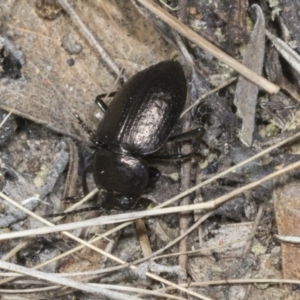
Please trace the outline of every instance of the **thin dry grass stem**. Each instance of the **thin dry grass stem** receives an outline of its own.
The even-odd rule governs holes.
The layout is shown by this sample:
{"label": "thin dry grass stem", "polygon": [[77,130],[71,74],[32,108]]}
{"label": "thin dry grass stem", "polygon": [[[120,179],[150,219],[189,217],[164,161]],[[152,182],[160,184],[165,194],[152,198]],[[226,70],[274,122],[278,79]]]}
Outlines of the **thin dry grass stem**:
{"label": "thin dry grass stem", "polygon": [[51,126],[51,124],[48,126],[45,121],[43,124],[40,119],[33,117],[25,113],[20,112],[17,110],[13,108],[9,108],[8,106],[2,106],[4,110],[10,111],[11,113],[25,118],[39,124],[46,125],[47,125],[49,129],[53,129],[52,130],[57,132],[58,131],[54,128],[56,127]]}
{"label": "thin dry grass stem", "polygon": [[[264,208],[263,205],[261,205],[258,211],[252,227],[252,229],[248,239],[240,256],[239,257],[240,259],[237,264],[234,270],[231,274],[234,274],[230,277],[238,277],[235,275],[237,275],[240,270],[240,269],[242,266],[243,260],[246,256],[250,249],[253,242],[253,239],[255,235],[259,224],[263,215]],[[248,299],[248,296],[252,288],[252,285],[250,284],[249,283],[246,289],[246,293],[243,299]]]}
{"label": "thin dry grass stem", "polygon": [[[127,213],[111,216],[104,216],[99,218],[67,224],[63,224],[51,227],[45,227],[17,232],[7,233],[0,234],[0,240],[5,240],[13,238],[25,237],[29,235],[38,235],[81,228],[83,227],[113,224],[125,221],[132,221],[141,218],[153,216],[157,216],[166,214],[179,213],[197,210],[212,210],[236,196],[263,183],[297,169],[300,167],[300,160],[282,169],[272,173],[260,179],[235,190],[213,200],[203,203],[165,208],[159,209],[155,209],[144,211]],[[181,193],[178,197],[182,196],[185,193]],[[188,190],[190,191],[195,188]]]}
{"label": "thin dry grass stem", "polygon": [[[26,213],[32,216],[42,222],[50,226],[54,226],[53,224],[40,217],[34,213],[22,206],[5,195],[1,192],[0,193],[0,197],[17,207]],[[7,260],[13,256],[24,247],[32,240],[34,239],[34,235],[26,237],[26,239],[19,244],[3,257],[2,260],[3,261]],[[91,192],[85,197],[80,201],[72,206],[66,211],[71,211],[73,210],[86,201],[91,198],[94,194],[98,192],[98,189],[95,189]],[[0,284],[4,284],[14,279],[12,278],[8,278],[0,280]],[[52,222],[56,222],[62,219],[64,217],[58,217],[54,219],[53,218]],[[37,269],[41,266],[36,266],[32,269]],[[71,235],[68,232],[67,235]],[[55,258],[51,260],[56,260]]]}
{"label": "thin dry grass stem", "polygon": [[158,208],[164,207],[169,205],[188,194],[193,192],[201,188],[218,179],[223,177],[241,167],[259,158],[280,147],[299,138],[300,138],[300,132],[299,132],[279,142],[274,145],[269,147],[253,156],[224,171],[218,174],[188,190],[168,200],[157,206],[155,207]]}
{"label": "thin dry grass stem", "polygon": [[81,31],[86,38],[90,43],[97,51],[100,54],[101,58],[108,66],[114,73],[117,77],[120,72],[118,67],[110,57],[108,54],[102,47],[90,31],[82,21],[73,8],[67,0],[58,0],[59,3],[68,14]]}
{"label": "thin dry grass stem", "polygon": [[[63,258],[76,252],[81,250],[86,246],[84,245],[80,245],[55,257],[38,265],[35,266],[37,269],[45,266],[53,262]],[[131,222],[126,222],[128,223],[124,223],[108,231],[103,234],[93,238],[88,241],[87,243],[91,244],[114,233],[117,231],[123,229],[133,223]],[[1,285],[1,280],[0,283]]]}
{"label": "thin dry grass stem", "polygon": [[[96,188],[95,188],[87,195],[79,201],[74,204],[64,211],[64,213],[70,212],[75,210],[83,204],[90,199],[96,194],[100,191]],[[59,221],[65,217],[63,216],[59,216],[51,220],[53,221],[51,222],[55,223]]]}
{"label": "thin dry grass stem", "polygon": [[[277,284],[281,285],[284,284],[294,284],[298,285],[300,284],[300,280],[280,279],[271,279],[265,278],[267,279],[229,279],[223,280],[209,281],[195,282],[188,284],[184,284],[181,286],[198,287],[204,286],[221,285],[243,284],[258,284],[262,283]],[[47,291],[56,289],[60,287],[61,286],[49,286],[51,287],[46,287],[35,289],[27,289],[26,291],[36,292],[39,291]],[[7,293],[20,293],[24,290],[18,290],[16,289],[12,290],[8,290],[0,289],[0,293],[5,293],[7,290]],[[161,289],[157,290],[158,292],[161,291],[169,291],[173,289],[172,287],[168,287]],[[162,294],[165,295],[167,294]],[[178,298],[181,299],[183,298]]]}
{"label": "thin dry grass stem", "polygon": [[41,222],[50,226],[52,225],[52,226],[54,225],[47,221],[43,218],[37,215],[23,206],[18,203],[7,196],[1,192],[0,193],[0,197],[5,200],[11,204],[29,215],[33,217],[37,220]]}
{"label": "thin dry grass stem", "polygon": [[148,257],[151,256],[152,252],[151,246],[149,238],[147,234],[147,231],[144,220],[143,219],[139,219],[135,221],[135,225],[138,237],[143,254],[144,257]]}
{"label": "thin dry grass stem", "polygon": [[[163,248],[157,251],[150,256],[152,257],[147,257],[140,260],[134,262],[129,265],[135,265],[143,262],[148,260],[152,258],[156,258],[155,256],[169,248],[175,244],[183,238],[194,230],[214,212],[210,212],[205,215],[196,223],[190,228],[181,236],[180,236],[175,240],[171,242]],[[101,274],[105,273],[114,272],[122,269],[130,267],[128,264],[124,265],[108,268],[102,270],[82,272],[78,273],[67,274],[64,276],[92,275]],[[48,261],[35,266],[34,269],[38,269],[53,262],[69,255],[84,248],[84,245],[80,245],[75,248],[68,251]],[[133,222],[127,222],[117,227],[121,228],[115,228],[119,230],[127,226]],[[113,229],[103,234],[106,236],[111,234],[115,231]],[[100,239],[99,237],[89,241],[90,244]],[[0,284],[2,284],[2,281],[0,281]]]}
{"label": "thin dry grass stem", "polygon": [[[103,284],[99,284],[89,283],[91,284],[87,284],[87,286],[93,286],[97,288],[103,288],[109,290],[113,290],[124,291],[133,293],[137,293],[143,295],[155,296],[160,297],[177,300],[185,300],[185,298],[183,298],[176,296],[160,292],[148,290],[146,289],[134,288],[126,286]],[[23,289],[0,289],[0,293],[13,294],[25,294],[42,292],[51,291],[60,288],[60,286],[56,285],[52,286],[39,288]]]}
{"label": "thin dry grass stem", "polygon": [[290,65],[294,70],[300,74],[300,57],[297,52],[293,50],[290,46],[281,39],[272,34],[270,31],[266,30],[266,34],[269,39],[270,39],[277,50],[285,59]]}
{"label": "thin dry grass stem", "polygon": [[[2,261],[5,261],[12,257],[24,247],[31,241],[34,239],[34,236],[28,236],[20,243],[2,258]],[[72,206],[72,207],[68,208],[68,211],[74,210],[79,205],[83,203],[89,199],[96,193],[99,191],[95,189],[91,192],[85,197],[80,201]],[[32,212],[21,206],[19,206],[19,204],[14,202],[14,201],[4,195],[6,200],[12,204],[23,210],[23,211],[27,213]],[[9,282],[15,278],[8,278],[0,280],[0,284],[3,284]],[[52,222],[56,222],[62,219],[64,217],[58,217],[54,219],[53,218]],[[47,264],[43,263],[45,264],[38,265],[33,268],[34,269],[38,269],[43,266]],[[48,264],[50,263],[54,261],[58,260],[58,258],[53,258]],[[36,216],[34,213],[30,214],[34,217]],[[3,199],[1,192],[0,195]]]}
{"label": "thin dry grass stem", "polygon": [[[31,269],[26,268],[21,266],[6,262],[0,260],[0,268],[3,269],[24,274],[38,279],[39,280],[44,280],[55,283],[61,285],[68,286],[80,290],[91,293],[105,296],[111,299],[115,299],[117,300],[121,299],[126,296],[121,293],[115,292],[92,286],[76,281],[67,278],[59,277],[50,273],[46,273]],[[136,298],[132,297],[132,299],[140,299]]]}
{"label": "thin dry grass stem", "polygon": [[165,22],[172,28],[206,51],[213,55],[213,56],[226,64],[232,68],[246,78],[255,84],[256,84],[271,94],[277,93],[280,89],[280,87],[272,83],[263,77],[257,74],[221,50],[200,36],[195,32],[175,18],[168,13],[157,4],[152,1],[146,0],[136,0],[141,4]]}
{"label": "thin dry grass stem", "polygon": [[[158,250],[149,257],[143,258],[139,260],[133,262],[129,265],[136,265],[144,262],[150,260],[156,260],[169,257],[182,255],[183,254],[191,255],[195,254],[204,255],[209,255],[209,252],[220,249],[228,247],[232,250],[241,248],[241,246],[235,247],[231,246],[237,243],[240,243],[244,241],[248,241],[251,237],[249,237],[242,239],[216,247],[206,248],[202,248],[195,250],[187,251],[184,253],[174,253],[163,255],[157,256],[158,254],[163,252],[175,244],[181,237],[180,235],[176,240],[171,242],[163,248]],[[56,274],[57,276],[70,277],[75,277],[79,276],[84,277],[88,276],[93,275],[107,274],[113,272],[126,268],[128,268],[129,264],[125,264],[127,265],[122,265],[89,271],[80,272],[64,273],[60,273]],[[0,271],[0,276],[7,277],[22,277],[23,275],[15,273],[1,273]],[[191,233],[191,231],[187,232],[189,233],[184,233],[184,235]],[[194,226],[196,227],[192,229],[194,229],[198,226]],[[202,222],[204,221],[202,218]],[[199,224],[194,224],[197,225]],[[57,261],[57,256],[56,259]]]}
{"label": "thin dry grass stem", "polygon": [[[267,279],[231,279],[221,280],[209,281],[197,282],[193,282],[188,285],[186,284],[185,284],[181,286],[198,287],[207,286],[218,285],[222,285],[243,284],[258,284],[262,283],[275,284],[283,285],[281,284],[294,284],[298,285],[300,284],[300,280],[280,279],[271,279],[265,278]],[[168,287],[163,289],[157,290],[169,291],[171,287]]]}
{"label": "thin dry grass stem", "polygon": [[[164,252],[164,251],[168,249],[177,243],[188,235],[193,231],[199,227],[200,225],[201,224],[212,215],[215,213],[213,211],[204,215],[195,223],[186,231],[181,235],[172,241],[167,244],[167,245],[153,253],[150,257],[139,260],[132,263],[133,265],[138,264],[148,260],[156,258],[157,255]],[[181,253],[178,254],[181,255]]]}
{"label": "thin dry grass stem", "polygon": [[[170,299],[179,299],[183,300],[184,299],[176,296],[172,296],[165,293],[160,293],[156,294],[156,291],[150,291],[146,289],[140,289],[132,287],[126,286],[112,285],[106,284],[102,284],[88,283],[88,281],[94,280],[98,278],[98,276],[89,276],[91,277],[86,277],[81,279],[82,282],[86,282],[87,285],[93,285],[97,287],[102,287],[102,285],[104,289],[110,289],[114,290],[123,291],[133,292],[146,295],[150,295],[167,298]],[[72,289],[64,287],[56,296],[61,296],[65,295],[70,294],[71,290]],[[78,272],[76,276],[82,276],[87,275],[84,273],[96,274],[96,273],[100,274],[102,270],[97,270],[99,271],[82,272]],[[64,275],[64,277],[69,277],[68,275],[71,273],[66,273],[64,274],[57,274],[55,275],[60,276]]]}
{"label": "thin dry grass stem", "polygon": [[126,286],[117,285],[103,284],[90,283],[88,285],[106,289],[111,290],[125,291],[128,292],[140,294],[140,295],[161,297],[170,299],[179,300],[184,300],[184,298],[160,292],[148,290],[146,289],[137,288]]}
{"label": "thin dry grass stem", "polygon": [[[61,259],[78,251],[82,250],[85,246],[86,245],[80,245],[76,247],[53,258],[49,260],[35,266],[34,265],[34,269],[39,269],[49,264]],[[126,227],[131,224],[132,224],[132,222],[128,222],[120,225],[110,230],[103,234],[89,240],[88,243],[94,243],[99,240],[116,232],[117,231],[122,229]],[[122,266],[113,267],[107,269],[107,272],[111,272],[123,268],[123,264]],[[0,285],[7,282],[11,281],[13,278],[9,278],[9,280],[5,279],[3,280],[5,281],[0,280]],[[32,240],[32,236],[26,239],[28,239]],[[21,245],[25,242],[23,242],[19,245]],[[100,273],[104,273],[106,272],[102,272]],[[17,249],[17,246],[16,248],[13,249]]]}
{"label": "thin dry grass stem", "polygon": [[108,102],[107,99],[108,99],[110,94],[115,91],[116,91],[118,83],[122,74],[124,73],[124,67],[122,67],[120,72],[117,77],[114,81],[107,93],[103,100],[106,104]]}
{"label": "thin dry grass stem", "polygon": [[10,111],[7,115],[2,121],[0,124],[0,128],[2,128],[2,127],[6,122],[12,113],[12,110],[10,110]]}
{"label": "thin dry grass stem", "polygon": [[[249,240],[252,237],[248,237],[244,239],[241,239],[232,243],[225,244],[221,246],[208,248],[204,248],[185,252],[186,253],[175,253],[158,256],[157,255],[163,252],[177,243],[180,239],[189,234],[194,230],[201,224],[198,224],[206,219],[213,213],[211,212],[205,216],[199,223],[195,223],[189,230],[189,231],[184,233],[184,235],[177,238],[164,247],[165,248],[160,249],[151,255],[151,257],[144,258],[133,262],[129,265],[136,265],[151,259],[151,260],[155,260],[169,257],[174,256],[178,256],[184,254],[191,255],[195,254],[204,255],[209,255],[209,252],[214,250],[219,249],[225,248],[229,246],[233,249],[237,249],[241,247],[241,246],[235,248],[231,246],[238,243]],[[93,275],[107,274],[113,272],[126,268],[128,268],[128,264],[118,266],[95,270],[91,271],[80,272],[66,273],[62,273],[56,274],[57,276],[70,277],[75,277],[79,276],[84,277],[88,276]],[[6,276],[4,277],[13,276],[22,277],[23,275],[11,273],[2,273],[0,276]],[[75,247],[76,251],[78,251],[78,247]],[[82,245],[81,248],[82,250]]]}
{"label": "thin dry grass stem", "polygon": [[254,221],[254,222],[250,235],[249,239],[244,248],[241,256],[243,259],[249,251],[252,243],[252,241],[255,235],[260,222],[263,215],[264,209],[263,205],[262,204],[259,208],[258,212]]}
{"label": "thin dry grass stem", "polygon": [[[118,270],[121,268],[124,268],[123,264],[122,266],[109,267],[109,268],[93,270],[93,271],[74,272],[70,273],[56,273],[55,272],[56,276],[69,277],[75,277],[79,276],[84,277],[92,275],[96,275],[113,272],[113,271]],[[7,277],[13,277],[11,276],[18,277],[24,277],[26,276],[18,273],[6,272],[0,272],[0,276]],[[18,280],[14,281],[17,282],[17,281]]]}
{"label": "thin dry grass stem", "polygon": [[[34,237],[27,237],[22,241],[15,247],[10,251],[0,260],[5,261],[6,261],[12,257],[28,244],[33,238]],[[0,286],[2,281],[0,279]]]}
{"label": "thin dry grass stem", "polygon": [[289,94],[289,95],[297,101],[300,102],[300,96],[297,92],[297,91],[292,88],[291,87],[290,83],[285,79],[283,81],[279,83],[282,90]]}
{"label": "thin dry grass stem", "polygon": [[[126,264],[126,262],[88,243],[73,235],[68,232],[61,232],[65,235],[78,242],[111,259],[121,264]],[[176,287],[180,290],[196,297],[200,299],[205,299],[209,300],[210,299],[200,294],[181,287],[157,275],[153,274],[149,272],[146,272],[145,275],[153,279],[170,286]],[[18,269],[19,266],[4,262],[5,261],[0,261],[0,268],[6,269],[12,271],[16,271],[16,267]],[[56,226],[36,215],[32,212],[28,210],[23,207],[23,211],[38,219],[52,228]],[[19,204],[14,202],[14,201],[2,193],[0,191],[0,197],[8,201],[14,205],[19,206]],[[9,282],[12,278],[8,278],[1,281],[0,283],[4,283]],[[29,275],[23,268],[21,273]],[[130,266],[130,268],[135,270],[138,267]],[[48,280],[55,283],[57,282],[54,279]],[[66,284],[66,286],[73,287],[71,284]],[[35,272],[41,273],[32,269],[28,269]],[[35,235],[35,228],[32,235]],[[38,277],[42,279],[45,277]]]}
{"label": "thin dry grass stem", "polygon": [[[29,236],[21,242],[14,248],[3,257],[2,260],[5,261],[12,257],[29,243],[34,237],[30,236]],[[95,189],[92,191],[85,197],[83,199],[67,209],[65,212],[75,210],[78,206],[78,204],[81,205],[95,195],[98,191],[98,189]],[[64,217],[58,217],[54,219],[53,218],[52,222],[57,222],[63,218]],[[21,206],[17,208],[23,209],[25,207]],[[0,284],[4,283],[1,280],[0,279]],[[9,200],[5,199],[8,201],[11,201]]]}
{"label": "thin dry grass stem", "polygon": [[276,234],[274,236],[278,241],[286,243],[295,244],[300,244],[300,237],[296,236],[284,236]]}
{"label": "thin dry grass stem", "polygon": [[18,273],[6,272],[0,272],[0,276],[3,277],[13,277],[11,276],[17,277],[21,277],[25,275],[23,275]]}
{"label": "thin dry grass stem", "polygon": [[204,94],[200,97],[191,105],[181,113],[180,118],[181,118],[189,111],[194,107],[198,105],[201,101],[210,95],[213,94],[223,88],[227,86],[238,79],[236,78],[238,77],[234,77],[230,79],[223,83],[219,86],[212,90]]}
{"label": "thin dry grass stem", "polygon": [[[197,185],[201,183],[203,179],[202,176],[201,172],[200,174],[200,169],[199,164],[197,164],[195,174],[196,172],[195,179],[195,184]],[[198,240],[199,244],[199,248],[202,248],[203,244],[203,232],[201,224],[197,229]],[[196,203],[202,203],[204,202],[201,193],[200,189],[196,191],[195,192],[195,197],[193,202]],[[193,214],[194,220],[194,222],[198,221],[203,215],[203,212],[199,211],[194,211],[194,216]]]}
{"label": "thin dry grass stem", "polygon": [[187,298],[184,298],[172,295],[159,292],[153,290],[153,291],[147,289],[135,288],[127,286],[114,285],[108,284],[102,284],[92,283],[89,285],[93,286],[97,286],[102,287],[108,289],[124,291],[138,293],[142,295],[148,295],[167,298],[169,299],[180,300],[184,300]]}
{"label": "thin dry grass stem", "polygon": [[[184,191],[189,189],[191,185],[191,175],[192,161],[188,160],[181,163],[181,174],[180,189]],[[182,283],[187,281],[188,256],[184,254],[178,257],[178,263],[181,269],[178,273],[177,280],[178,283]],[[179,231],[180,235],[187,231],[190,224],[192,220],[192,216],[188,213],[181,213],[179,221]],[[186,236],[179,241],[179,252],[183,253],[188,250],[188,235],[184,235]],[[182,132],[190,131],[191,125],[191,114],[185,115],[184,120],[182,127]],[[192,152],[192,146],[190,142],[184,141],[186,142],[181,143],[181,152],[183,155]],[[191,195],[188,195],[180,200],[180,206],[191,205]],[[186,103],[188,106],[191,102],[191,97],[188,92]],[[180,38],[176,38],[178,44],[182,44]],[[181,45],[181,49],[182,47],[185,51],[187,49]],[[182,8],[182,5],[179,2],[179,7]],[[191,78],[191,74],[189,74],[188,78]]]}
{"label": "thin dry grass stem", "polygon": [[[36,266],[36,267],[40,268],[45,266],[57,260],[72,254],[83,249],[85,247],[84,245],[80,245],[68,251],[63,253],[56,257],[52,259],[42,263]],[[121,230],[126,227],[132,224],[134,222],[125,222],[127,223],[123,223],[108,231],[103,234],[89,240],[88,243],[93,243],[114,233],[119,230]],[[123,265],[121,266],[111,267],[104,270],[98,271],[99,275],[101,273],[107,273],[122,269],[128,267],[128,265]],[[149,258],[144,258],[142,259],[134,262],[131,264],[135,265],[142,262],[149,260]],[[159,251],[154,253],[151,257],[152,258],[159,253],[161,253],[160,249]],[[209,215],[213,213],[208,213],[210,214],[206,216],[202,219],[202,223]],[[197,227],[199,225],[197,224],[193,225],[193,226]],[[170,245],[169,243],[168,247],[170,247],[174,244]],[[94,271],[90,271],[93,272],[90,274],[94,274]],[[185,235],[190,233],[186,232]],[[162,252],[166,249],[164,247],[164,249]],[[180,239],[180,237],[177,238]]]}
{"label": "thin dry grass stem", "polygon": [[44,292],[56,290],[62,287],[58,285],[56,285],[52,286],[39,288],[23,289],[15,289],[11,290],[7,289],[0,289],[0,293],[5,294],[16,294],[14,295],[21,293],[28,293],[26,294],[33,293]]}
{"label": "thin dry grass stem", "polygon": [[[41,281],[37,281],[33,278],[28,278],[28,276],[24,275],[23,275],[25,279],[21,279],[21,278],[15,281],[14,283],[22,285],[24,284],[27,285],[32,285],[41,286],[45,285],[45,283]],[[48,284],[47,286],[49,286]]]}
{"label": "thin dry grass stem", "polygon": [[246,289],[245,294],[242,300],[248,300],[249,298],[249,297],[252,287],[251,283],[250,285],[249,283]]}
{"label": "thin dry grass stem", "polygon": [[[249,237],[242,239],[232,242],[216,247],[204,248],[200,248],[196,250],[193,250],[187,251],[184,253],[183,254],[192,255],[211,255],[210,252],[213,251],[224,248],[229,247],[230,247],[230,250],[233,250],[241,248],[242,246],[233,247],[232,245],[245,241],[247,241],[251,238]],[[177,256],[181,255],[183,253],[176,252],[178,253],[173,253],[157,256],[151,258],[152,260],[156,260],[164,258],[172,257],[173,256]]]}

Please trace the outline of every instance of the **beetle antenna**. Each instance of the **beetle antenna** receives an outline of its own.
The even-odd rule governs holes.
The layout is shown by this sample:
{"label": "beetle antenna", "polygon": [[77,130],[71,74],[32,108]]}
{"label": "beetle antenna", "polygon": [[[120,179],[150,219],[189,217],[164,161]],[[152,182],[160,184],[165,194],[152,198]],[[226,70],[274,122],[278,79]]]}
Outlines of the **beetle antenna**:
{"label": "beetle antenna", "polygon": [[79,124],[83,129],[90,137],[91,141],[96,145],[98,145],[97,141],[96,136],[92,131],[84,122],[76,112],[73,112],[73,114],[78,121]]}

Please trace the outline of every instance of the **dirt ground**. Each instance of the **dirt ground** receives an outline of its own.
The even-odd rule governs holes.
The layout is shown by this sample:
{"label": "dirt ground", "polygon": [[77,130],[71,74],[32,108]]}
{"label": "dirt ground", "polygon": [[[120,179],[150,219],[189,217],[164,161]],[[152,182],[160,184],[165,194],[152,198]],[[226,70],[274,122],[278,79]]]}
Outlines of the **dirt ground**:
{"label": "dirt ground", "polygon": [[[300,225],[299,144],[300,102],[300,3],[289,0],[250,1],[242,0],[189,1],[149,0],[113,1],[51,0],[21,1],[7,0],[0,2],[0,263],[1,299],[170,299],[300,299]],[[91,172],[87,173],[87,186],[92,193],[83,206],[77,203],[88,193],[81,183],[86,171],[93,162],[93,154],[97,149],[97,126],[104,115],[95,103],[95,96],[120,90],[133,75],[162,61],[174,59],[180,61],[185,74],[188,90],[186,108],[193,105],[178,121],[171,135],[202,128],[197,134],[190,135],[181,142],[165,142],[155,155],[182,154],[194,153],[186,159],[156,159],[150,156],[138,157],[159,170],[161,175],[157,183],[140,196],[152,201],[152,210],[101,209],[106,190],[97,192]],[[75,204],[75,209],[96,208],[56,217]],[[170,199],[174,201],[162,213],[155,209],[155,205],[164,204]],[[112,97],[105,97],[104,102],[109,106]],[[56,227],[57,223],[71,227]],[[92,241],[92,247],[85,242]]]}

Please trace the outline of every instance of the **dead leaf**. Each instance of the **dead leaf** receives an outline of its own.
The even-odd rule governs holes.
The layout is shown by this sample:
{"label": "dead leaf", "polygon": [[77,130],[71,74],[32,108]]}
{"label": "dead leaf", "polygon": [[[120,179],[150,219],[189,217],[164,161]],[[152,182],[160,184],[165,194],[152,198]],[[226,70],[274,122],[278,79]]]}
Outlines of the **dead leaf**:
{"label": "dead leaf", "polygon": [[282,40],[278,38],[274,35],[268,31],[266,31],[266,34],[268,37],[270,39],[277,50],[286,60],[296,72],[300,74],[300,57],[297,52],[296,52],[287,44]]}
{"label": "dead leaf", "polygon": [[[88,140],[87,136],[80,127],[71,112],[76,111],[91,129],[95,130],[101,116],[94,103],[97,94],[108,92],[115,80],[115,75],[112,75],[99,56],[82,35],[66,13],[61,13],[55,20],[42,19],[36,13],[33,1],[3,1],[0,5],[0,18],[2,26],[1,34],[22,51],[26,62],[21,70],[23,76],[17,80],[6,78],[0,79],[0,108],[14,113],[44,125],[56,131],[76,138],[80,140]],[[124,67],[127,77],[150,65],[169,58],[171,50],[160,38],[150,25],[146,23],[131,4],[127,1],[76,1],[73,8],[120,68]],[[68,35],[83,48],[79,54],[70,54],[61,46],[63,38]],[[66,62],[71,58],[75,59],[75,64],[71,66]]]}
{"label": "dead leaf", "polygon": [[[237,114],[242,118],[243,122],[242,128],[240,134],[240,139],[246,146],[251,146],[252,142],[255,122],[255,114],[259,87],[242,77],[240,76],[236,89],[234,102],[237,107]],[[252,70],[259,74],[262,72],[263,63],[265,48],[265,22],[263,13],[260,7],[256,4],[251,7],[255,8],[257,16],[257,20],[249,41],[243,60],[243,64],[250,68]]]}

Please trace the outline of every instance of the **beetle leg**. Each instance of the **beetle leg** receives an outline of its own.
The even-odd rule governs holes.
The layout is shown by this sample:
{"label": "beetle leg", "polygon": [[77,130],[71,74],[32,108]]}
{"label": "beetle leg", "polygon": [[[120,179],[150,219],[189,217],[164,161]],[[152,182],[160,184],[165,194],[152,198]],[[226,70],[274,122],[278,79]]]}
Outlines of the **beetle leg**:
{"label": "beetle leg", "polygon": [[105,94],[101,94],[96,97],[95,102],[96,104],[100,109],[103,113],[105,113],[108,107],[102,99],[102,98],[107,97],[111,97],[115,96],[117,92],[111,92],[113,93]]}
{"label": "beetle leg", "polygon": [[95,144],[97,144],[96,140],[96,136],[84,122],[76,112],[73,112],[74,115],[78,121],[79,125],[83,128],[90,137],[91,141]]}
{"label": "beetle leg", "polygon": [[51,218],[60,216],[64,216],[73,215],[77,213],[88,212],[88,211],[103,210],[103,207],[99,206],[93,206],[91,207],[87,207],[80,209],[72,211],[62,213],[52,214],[44,215],[43,217],[47,218]]}
{"label": "beetle leg", "polygon": [[152,203],[154,203],[152,201],[146,198],[140,197],[135,198],[131,198],[112,192],[107,192],[103,191],[103,195],[102,195],[104,198],[102,202],[102,206],[105,210],[109,211],[113,209],[127,211],[145,209]]}
{"label": "beetle leg", "polygon": [[82,194],[78,196],[74,196],[64,197],[61,201],[65,203],[73,203],[77,202],[77,201],[85,196],[86,195]]}
{"label": "beetle leg", "polygon": [[150,167],[152,166],[148,167],[148,173],[149,177],[148,182],[146,189],[146,190],[153,187],[159,179],[161,175],[161,172],[157,169],[154,167]]}
{"label": "beetle leg", "polygon": [[195,152],[190,152],[192,153],[184,154],[175,154],[159,155],[160,154],[153,155],[149,155],[148,158],[160,160],[175,160],[173,161],[180,160],[189,159],[198,156],[203,156],[199,153]]}
{"label": "beetle leg", "polygon": [[135,201],[135,202],[132,207],[132,210],[141,210],[145,209],[150,205],[154,203],[154,202],[146,198],[141,197],[139,198]]}
{"label": "beetle leg", "polygon": [[[88,195],[90,191],[89,190],[87,182],[87,173],[91,173],[92,171],[92,166],[91,164],[87,167],[86,167],[83,173],[82,179],[82,183],[83,195],[86,196]],[[95,200],[98,195],[98,193],[97,193],[90,199]]]}
{"label": "beetle leg", "polygon": [[5,179],[12,181],[14,181],[18,180],[18,176],[17,175],[13,170],[6,167],[2,167],[1,169],[0,167],[0,171],[2,171]]}
{"label": "beetle leg", "polygon": [[172,136],[168,138],[167,142],[180,142],[191,138],[197,136],[203,136],[205,132],[204,128],[203,127],[199,127],[197,128],[192,130],[176,135]]}
{"label": "beetle leg", "polygon": [[82,181],[82,185],[84,196],[85,196],[89,194],[89,189],[87,183],[87,174],[89,170],[89,167],[85,169],[83,174]]}

